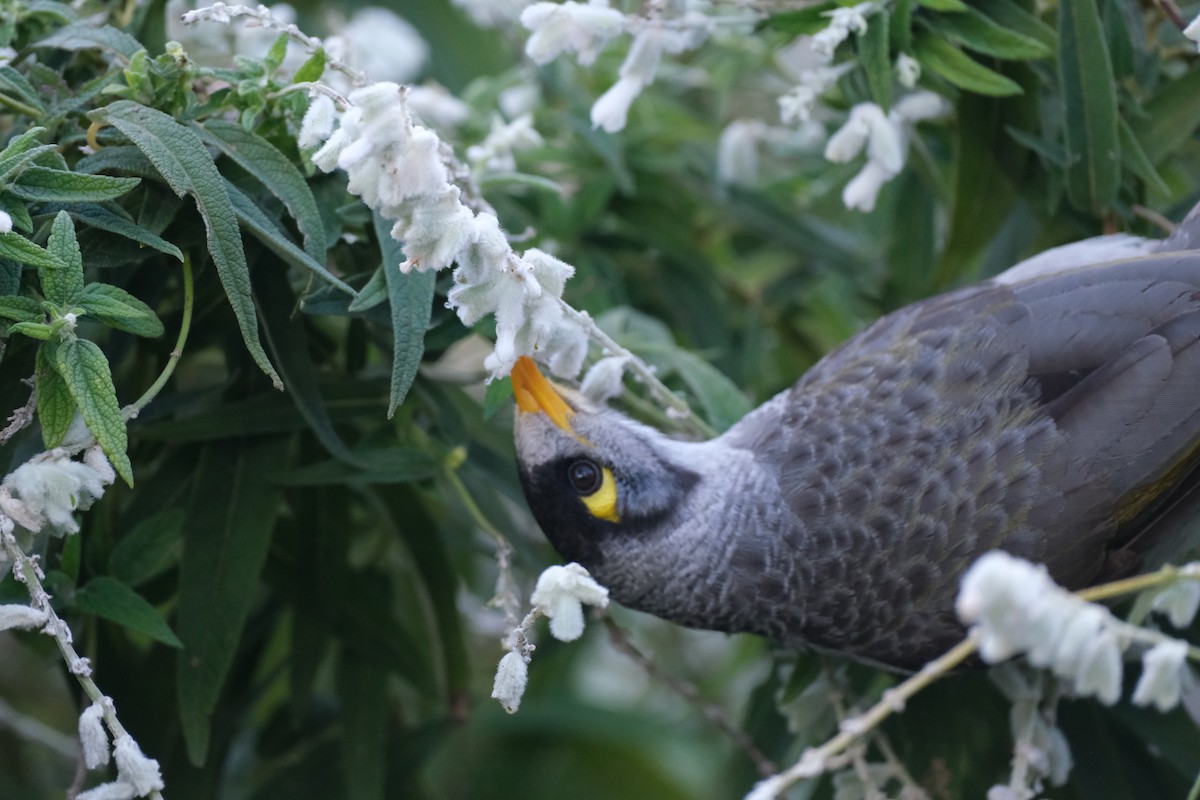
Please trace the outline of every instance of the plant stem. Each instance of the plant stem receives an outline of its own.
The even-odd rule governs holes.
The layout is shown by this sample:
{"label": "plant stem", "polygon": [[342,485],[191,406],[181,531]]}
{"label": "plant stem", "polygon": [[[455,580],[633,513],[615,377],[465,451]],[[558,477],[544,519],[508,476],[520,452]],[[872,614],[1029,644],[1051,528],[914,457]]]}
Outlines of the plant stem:
{"label": "plant stem", "polygon": [[194,302],[194,284],[192,267],[189,254],[185,252],[183,258],[182,272],[184,295],[181,324],[176,343],[161,374],[137,401],[123,409],[123,416],[125,420],[135,419],[142,409],[152,401],[165,385],[173,373],[182,355],[190,331]]}

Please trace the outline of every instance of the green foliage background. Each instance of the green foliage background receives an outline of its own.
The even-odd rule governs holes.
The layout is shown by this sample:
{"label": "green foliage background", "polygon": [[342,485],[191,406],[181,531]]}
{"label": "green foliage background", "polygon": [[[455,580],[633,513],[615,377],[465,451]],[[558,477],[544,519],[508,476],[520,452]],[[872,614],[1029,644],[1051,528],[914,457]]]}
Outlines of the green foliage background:
{"label": "green foliage background", "polygon": [[[484,390],[456,350],[470,334],[444,306],[449,275],[399,275],[396,248],[336,175],[316,174],[294,145],[305,94],[273,94],[290,80],[273,56],[205,73],[165,46],[162,1],[116,10],[106,27],[48,0],[2,4],[0,34],[28,60],[0,68],[0,123],[10,147],[0,155],[0,206],[16,220],[16,233],[0,235],[0,317],[31,327],[11,329],[0,368],[0,409],[21,408],[35,374],[43,392],[40,423],[0,449],[10,469],[62,436],[74,406],[112,422],[111,392],[122,405],[135,401],[168,363],[184,309],[184,258],[196,274],[189,342],[167,389],[128,425],[128,463],[136,483],[115,486],[83,519],[81,535],[39,542],[49,587],[126,726],[163,768],[169,798],[349,797],[355,798],[731,798],[754,783],[754,766],[697,711],[612,650],[598,626],[570,647],[541,635],[523,708],[511,718],[487,697],[503,631],[488,608],[497,570],[481,517],[512,539],[522,596],[554,556],[526,512],[514,472],[506,381]],[[537,72],[543,98],[535,118],[546,145],[520,155],[519,168],[567,187],[561,194],[528,179],[484,185],[507,231],[529,230],[579,270],[566,295],[651,364],[718,428],[789,384],[828,349],[888,309],[989,274],[1049,246],[1116,229],[1158,235],[1137,206],[1178,219],[1200,196],[1200,77],[1195,50],[1150,4],[1111,0],[924,2],[897,1],[853,47],[865,67],[842,80],[833,105],[890,101],[890,64],[899,51],[919,57],[926,85],[954,100],[953,122],[923,126],[910,162],[869,215],[844,210],[839,192],[858,165],[833,166],[817,153],[766,153],[758,189],[721,188],[714,177],[717,137],[732,117],[775,118],[774,95],[746,78],[770,72],[769,50],[797,33],[818,29],[832,2],[776,15],[751,39],[723,42],[684,59],[708,78],[688,86],[663,78],[634,104],[628,129],[614,136],[591,129],[588,107],[610,85],[623,54],[618,46],[585,71],[563,59]],[[687,632],[616,608],[614,615],[668,672],[696,684],[781,765],[830,730],[819,713],[807,733],[790,732],[776,702],[799,699],[819,674],[814,656],[774,652],[761,640]],[[1060,714],[1077,762],[1069,784],[1049,797],[1184,797],[1200,769],[1200,735],[1186,716],[1069,700]],[[980,672],[963,672],[924,693],[886,727],[903,760],[934,797],[979,797],[1006,772],[1011,753],[1006,704]],[[517,34],[476,28],[445,1],[421,0],[398,8],[432,45],[428,76],[472,102],[458,150],[484,137],[499,92],[529,74]],[[80,700],[46,636],[0,637],[0,699],[69,734]],[[75,763],[0,726],[0,798],[48,797],[72,782]],[[110,394],[69,390],[70,365],[41,343],[77,305],[79,342],[95,342],[112,372]],[[894,679],[862,667],[835,667],[853,690],[877,691]],[[57,281],[73,253],[51,237],[77,235],[84,277],[64,289]],[[126,302],[106,316],[80,292]],[[624,404],[665,424],[635,391]],[[103,150],[80,154],[93,121]],[[8,579],[0,597],[20,602],[24,589]],[[124,430],[104,444],[120,464]],[[831,797],[828,779],[798,793]]]}

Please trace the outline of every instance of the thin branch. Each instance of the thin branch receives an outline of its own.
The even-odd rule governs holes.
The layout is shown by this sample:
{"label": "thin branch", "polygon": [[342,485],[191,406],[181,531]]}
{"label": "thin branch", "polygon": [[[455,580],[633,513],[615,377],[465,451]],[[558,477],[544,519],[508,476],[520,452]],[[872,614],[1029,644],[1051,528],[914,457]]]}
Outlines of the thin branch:
{"label": "thin branch", "polygon": [[35,379],[31,377],[22,381],[31,386],[30,395],[23,407],[14,411],[9,418],[9,425],[0,432],[0,444],[4,444],[20,431],[32,423],[37,405],[37,396]]}
{"label": "thin branch", "polygon": [[182,272],[184,295],[181,324],[176,343],[163,370],[155,381],[137,401],[123,409],[123,417],[127,420],[134,419],[146,405],[153,400],[165,385],[173,373],[183,353],[190,330],[194,303],[194,282],[190,257],[186,251],[183,258]]}
{"label": "thin branch", "polygon": [[759,774],[765,777],[774,774],[778,768],[739,727],[731,721],[720,706],[704,699],[694,685],[669,674],[650,657],[639,650],[630,639],[625,631],[606,615],[604,621],[611,641],[615,648],[640,665],[651,678],[660,682],[702,713],[705,719],[726,736],[754,763]]}

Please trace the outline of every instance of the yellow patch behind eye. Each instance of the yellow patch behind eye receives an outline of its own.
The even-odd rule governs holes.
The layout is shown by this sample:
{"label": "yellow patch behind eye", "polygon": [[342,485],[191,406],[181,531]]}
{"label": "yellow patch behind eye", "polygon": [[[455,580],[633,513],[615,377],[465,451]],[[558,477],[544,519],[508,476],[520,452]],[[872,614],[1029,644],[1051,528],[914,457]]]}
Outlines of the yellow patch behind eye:
{"label": "yellow patch behind eye", "polygon": [[620,516],[617,510],[617,490],[613,474],[608,467],[602,467],[602,482],[600,488],[591,494],[581,498],[592,515],[600,519],[615,523],[620,522]]}

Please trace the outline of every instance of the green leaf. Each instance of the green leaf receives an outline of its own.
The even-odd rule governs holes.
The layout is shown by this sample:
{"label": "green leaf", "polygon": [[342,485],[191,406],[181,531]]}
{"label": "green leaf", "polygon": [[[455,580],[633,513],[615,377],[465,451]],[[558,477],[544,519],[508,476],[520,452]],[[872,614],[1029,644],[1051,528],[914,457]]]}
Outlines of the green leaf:
{"label": "green leaf", "polygon": [[0,191],[0,209],[9,214],[12,219],[13,229],[29,234],[33,232],[32,218],[25,203],[20,201],[7,191]]}
{"label": "green leaf", "polygon": [[1003,26],[976,10],[969,9],[964,13],[935,16],[928,21],[929,27],[936,32],[974,51],[1003,59],[1016,60],[1040,59],[1051,56],[1053,49],[1038,39]]}
{"label": "green leaf", "polygon": [[1023,89],[1015,81],[984,66],[967,55],[960,49],[933,32],[923,32],[914,42],[915,54],[923,68],[937,74],[953,85],[970,92],[992,96],[1006,96],[1023,94]]}
{"label": "green leaf", "polygon": [[65,269],[65,264],[53,254],[41,248],[19,234],[11,233],[0,233],[0,257],[19,263],[40,268],[46,267],[54,269]]}
{"label": "green leaf", "polygon": [[387,695],[387,672],[377,664],[365,663],[345,653],[338,663],[338,694],[341,699],[344,735],[340,738],[345,760],[346,792],[345,797],[349,800],[382,800],[384,796],[387,760],[389,710],[386,703],[379,700]]}
{"label": "green leaf", "polygon": [[19,333],[26,336],[44,341],[50,339],[56,332],[55,328],[48,324],[32,322],[19,322],[12,325],[7,329],[6,334],[10,336],[15,333]]}
{"label": "green leaf", "polygon": [[53,47],[64,50],[75,51],[90,49],[102,49],[120,55],[126,63],[143,47],[136,38],[112,26],[83,22],[66,26],[33,44],[34,47]]}
{"label": "green leaf", "polygon": [[298,228],[304,239],[304,250],[314,261],[321,262],[325,259],[325,245],[324,224],[314,197],[303,175],[290,160],[266,139],[231,122],[213,116],[197,128],[206,142],[213,145],[256,178],[283,203],[296,222]]}
{"label": "green leaf", "polygon": [[107,563],[109,573],[115,578],[130,586],[135,587],[145,583],[167,571],[178,561],[182,547],[182,538],[186,512],[184,508],[174,507],[155,514],[139,522],[119,539],[110,552]]}
{"label": "green leaf", "polygon": [[273,252],[286,262],[301,269],[314,273],[344,293],[354,297],[358,293],[349,285],[328,271],[322,261],[315,260],[297,246],[287,237],[278,228],[254,202],[232,184],[227,181],[226,188],[235,210],[239,223]]}
{"label": "green leaf", "polygon": [[189,759],[199,767],[207,758],[212,716],[240,641],[245,622],[258,593],[258,583],[280,507],[280,491],[265,478],[285,460],[291,439],[256,437],[208,445],[200,452],[186,521],[180,571],[176,630],[185,647],[176,661],[177,693],[181,723]]}
{"label": "green leaf", "polygon": [[1032,39],[1038,40],[1052,52],[1057,48],[1058,36],[1053,27],[1043,22],[1040,18],[1012,0],[976,0],[973,4],[975,10],[989,18],[996,23]]}
{"label": "green leaf", "polygon": [[914,0],[896,0],[889,13],[890,19],[889,25],[892,41],[896,49],[903,52],[910,52],[912,48],[912,19]]}
{"label": "green leaf", "polygon": [[1200,71],[1193,70],[1176,80],[1165,83],[1145,105],[1145,114],[1130,124],[1136,138],[1142,145],[1149,160],[1156,165],[1178,153],[1200,126],[1200,103],[1194,101],[1200,94]]}
{"label": "green leaf", "polygon": [[133,486],[132,466],[126,453],[127,434],[107,360],[96,344],[85,339],[71,338],[60,342],[55,350],[55,365],[80,411],[87,426],[118,473],[129,486]]}
{"label": "green leaf", "polygon": [[61,307],[65,307],[73,303],[83,288],[84,284],[84,273],[81,253],[76,237],[73,223],[68,213],[61,210],[56,216],[52,225],[46,249],[64,265],[60,267],[45,266],[37,268],[42,290],[47,300]]}
{"label": "green leaf", "polygon": [[8,190],[14,195],[30,202],[99,202],[116,198],[126,193],[140,183],[141,179],[134,177],[119,177],[81,173],[31,166],[20,174]]}
{"label": "green leaf", "polygon": [[209,251],[240,328],[243,340],[251,356],[278,389],[282,389],[282,381],[271,364],[261,344],[250,286],[250,279],[235,211],[222,178],[197,133],[162,112],[122,99],[92,113],[93,119],[107,122],[121,131],[145,154],[178,196],[192,195],[205,222]]}
{"label": "green leaf", "polygon": [[271,480],[279,485],[294,486],[309,486],[351,484],[385,484],[406,483],[428,479],[439,473],[441,467],[437,460],[424,451],[415,448],[396,446],[389,449],[355,454],[356,466],[340,460],[329,460],[294,469],[277,472],[271,475]]}
{"label": "green leaf", "polygon": [[360,289],[357,297],[352,300],[347,308],[348,313],[355,314],[366,311],[387,300],[388,300],[388,285],[385,273],[387,268],[386,262],[373,272],[367,283]]}
{"label": "green leaf", "polygon": [[827,13],[839,5],[831,0],[827,0],[801,9],[770,15],[763,24],[764,28],[793,36],[814,34],[827,27],[830,20]]}
{"label": "green leaf", "polygon": [[316,366],[312,362],[304,320],[291,315],[295,305],[295,298],[284,271],[280,269],[261,270],[255,280],[255,297],[260,309],[265,336],[287,389],[287,395],[296,406],[326,450],[340,460],[350,463],[357,463],[357,459],[340,437],[329,418],[328,408],[319,391]]}
{"label": "green leaf", "polygon": [[1161,177],[1138,140],[1133,130],[1125,119],[1121,118],[1118,122],[1118,131],[1124,165],[1146,183],[1148,187],[1159,193],[1166,195],[1170,194],[1170,189]]}
{"label": "green leaf", "polygon": [[969,6],[961,0],[917,0],[918,5],[922,6],[931,10],[941,12],[955,13],[964,12],[969,10]]}
{"label": "green leaf", "polygon": [[858,47],[860,58],[874,102],[886,110],[891,106],[893,79],[889,40],[889,13],[875,13],[869,17],[867,31],[858,37]]}
{"label": "green leaf", "polygon": [[374,222],[376,238],[380,245],[392,314],[393,352],[388,418],[392,417],[411,387],[424,353],[424,337],[430,321],[436,276],[433,272],[411,272],[406,275],[400,272],[398,266],[403,260],[400,243],[390,236],[390,223],[375,213]]}
{"label": "green leaf", "polygon": [[92,204],[73,205],[68,211],[74,219],[91,227],[120,235],[182,261],[183,255],[179,248],[151,231],[133,222],[119,206]]}
{"label": "green leaf", "polygon": [[295,84],[317,81],[321,78],[324,73],[327,57],[324,48],[319,48],[299,69],[298,68],[292,78],[292,83]]}
{"label": "green leaf", "polygon": [[1061,0],[1059,7],[1060,46],[1058,63],[1059,79],[1065,104],[1063,122],[1068,163],[1066,182],[1068,196],[1076,207],[1094,212],[1106,210],[1115,202],[1120,184],[1120,146],[1118,136],[1116,86],[1101,23],[1094,0]]}
{"label": "green leaf", "polygon": [[102,283],[91,283],[86,286],[75,301],[80,306],[90,315],[113,328],[144,337],[157,337],[163,334],[164,326],[150,307],[142,301],[119,287]]}
{"label": "green leaf", "polygon": [[59,371],[55,362],[56,341],[49,341],[39,348],[36,359],[35,372],[35,383],[37,394],[37,413],[42,433],[43,443],[47,449],[57,447],[64,439],[74,418],[77,405]]}
{"label": "green leaf", "polygon": [[[29,82],[24,75],[9,65],[0,66],[0,91],[15,97],[21,102],[40,111],[45,111],[46,107],[36,90]],[[44,127],[37,130],[44,130]]]}
{"label": "green leaf", "polygon": [[39,302],[31,298],[17,295],[0,296],[0,319],[5,319],[17,322],[27,322],[44,321],[46,313]]}
{"label": "green leaf", "polygon": [[7,180],[10,176],[15,166],[24,162],[30,152],[38,153],[54,149],[55,145],[38,145],[38,137],[47,130],[44,126],[36,126],[12,138],[0,153],[0,179]]}
{"label": "green leaf", "polygon": [[752,406],[740,389],[722,373],[706,361],[693,353],[677,348],[671,355],[671,362],[689,389],[698,399],[704,416],[718,432],[723,432],[749,412]]}
{"label": "green leaf", "polygon": [[103,618],[145,635],[174,648],[181,648],[183,645],[155,608],[132,589],[117,579],[107,576],[96,576],[76,592],[75,601],[79,609]]}

